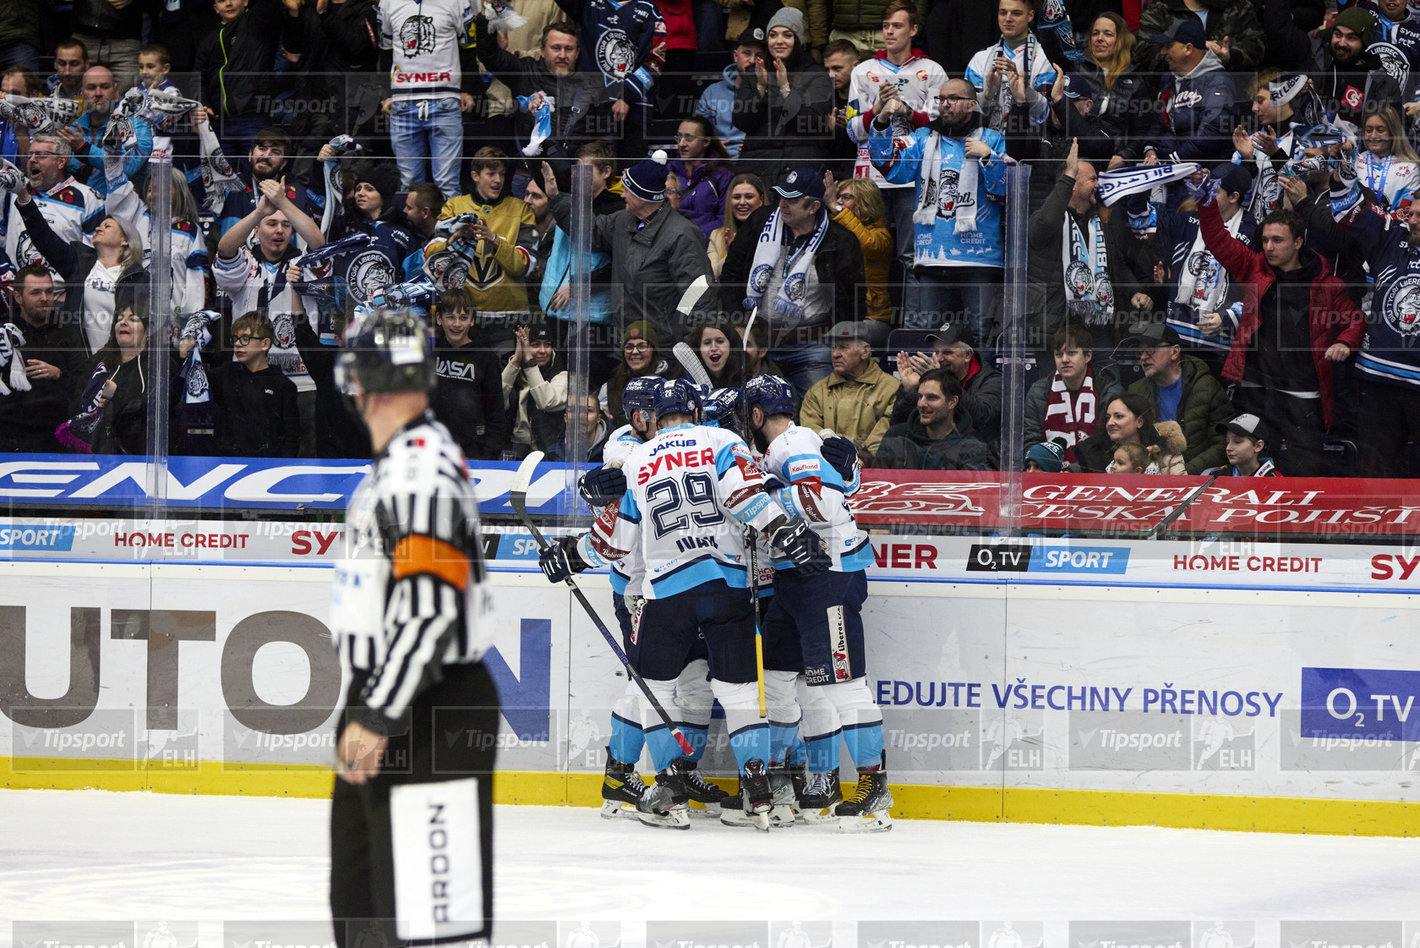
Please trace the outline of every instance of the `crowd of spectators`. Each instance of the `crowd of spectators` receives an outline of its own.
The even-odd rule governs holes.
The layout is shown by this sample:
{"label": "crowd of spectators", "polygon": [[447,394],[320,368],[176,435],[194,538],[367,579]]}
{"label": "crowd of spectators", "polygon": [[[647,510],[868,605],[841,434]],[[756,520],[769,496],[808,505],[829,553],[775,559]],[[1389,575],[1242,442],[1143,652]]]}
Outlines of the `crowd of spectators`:
{"label": "crowd of spectators", "polygon": [[[207,455],[351,457],[365,449],[331,378],[334,349],[357,306],[411,306],[428,315],[439,358],[433,408],[472,459],[515,459],[536,448],[562,457],[570,426],[595,453],[623,417],[620,392],[632,377],[685,373],[672,349],[686,341],[719,388],[771,371],[794,386],[798,423],[848,436],[867,466],[989,471],[1018,456],[1034,471],[1401,477],[1416,471],[1420,418],[1420,161],[1413,141],[1420,112],[1420,17],[1397,0],[971,0],[688,0],[520,0],[484,4],[450,0],[10,0],[0,7],[0,273],[6,315],[0,341],[0,450],[145,452],[149,399],[171,406],[170,451]],[[171,219],[169,261],[152,260],[156,205]],[[997,361],[1025,353],[1025,389],[1009,393]],[[150,392],[143,364],[169,359],[172,391]],[[576,198],[587,181],[591,216],[578,246]],[[151,295],[155,266],[168,270],[171,301]]]}

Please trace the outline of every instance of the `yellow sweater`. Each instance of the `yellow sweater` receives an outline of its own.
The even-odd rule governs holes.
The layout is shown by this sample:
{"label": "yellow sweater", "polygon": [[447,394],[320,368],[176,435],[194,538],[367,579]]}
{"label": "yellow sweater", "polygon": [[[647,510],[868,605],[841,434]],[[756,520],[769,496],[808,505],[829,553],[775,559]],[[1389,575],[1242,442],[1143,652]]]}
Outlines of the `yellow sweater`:
{"label": "yellow sweater", "polygon": [[888,287],[889,270],[894,248],[893,238],[885,226],[881,224],[871,227],[863,225],[852,211],[845,209],[836,214],[833,220],[849,229],[859,240],[863,252],[866,285],[867,318],[887,322],[891,321],[891,311]]}
{"label": "yellow sweater", "polygon": [[[440,215],[441,220],[472,212],[478,214],[499,237],[495,242],[479,241],[464,286],[472,293],[480,316],[525,316],[529,311],[528,295],[523,278],[533,265],[534,217],[527,204],[509,195],[487,204],[478,195],[457,195],[445,203]],[[425,247],[425,259],[444,249],[445,239],[437,238]]]}

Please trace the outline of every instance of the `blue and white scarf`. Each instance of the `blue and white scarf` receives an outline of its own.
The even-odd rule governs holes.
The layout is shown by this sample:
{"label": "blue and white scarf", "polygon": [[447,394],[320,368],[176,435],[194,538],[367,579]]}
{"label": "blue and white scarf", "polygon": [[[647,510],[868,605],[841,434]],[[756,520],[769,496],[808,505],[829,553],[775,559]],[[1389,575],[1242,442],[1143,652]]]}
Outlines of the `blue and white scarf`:
{"label": "blue and white scarf", "polygon": [[[815,253],[827,231],[829,220],[827,213],[820,209],[817,225],[811,235],[792,252],[784,267],[784,276],[770,308],[776,318],[770,322],[778,330],[794,328],[804,317],[808,286],[808,275]],[[744,306],[752,311],[760,306],[764,294],[778,266],[783,247],[784,232],[779,209],[777,207],[766,222],[758,240],[753,258]]]}
{"label": "blue and white scarf", "polygon": [[1108,270],[1108,252],[1102,225],[1098,215],[1091,215],[1087,225],[1088,235],[1082,231],[1074,215],[1066,212],[1062,245],[1062,268],[1067,299],[1067,311],[1091,326],[1108,324],[1114,314],[1114,294]]}
{"label": "blue and white scarf", "polygon": [[1151,190],[1154,186],[1188,178],[1198,170],[1199,164],[1192,162],[1183,162],[1131,166],[1112,171],[1098,172],[1098,191],[1102,202],[1107,206],[1112,206],[1123,197]]}
{"label": "blue and white scarf", "polygon": [[548,139],[552,132],[552,116],[555,103],[553,97],[543,94],[541,105],[535,110],[530,107],[530,102],[533,96],[516,96],[517,101],[522,109],[532,113],[534,121],[533,128],[528,143],[520,149],[525,156],[532,157],[541,153],[542,143]]}

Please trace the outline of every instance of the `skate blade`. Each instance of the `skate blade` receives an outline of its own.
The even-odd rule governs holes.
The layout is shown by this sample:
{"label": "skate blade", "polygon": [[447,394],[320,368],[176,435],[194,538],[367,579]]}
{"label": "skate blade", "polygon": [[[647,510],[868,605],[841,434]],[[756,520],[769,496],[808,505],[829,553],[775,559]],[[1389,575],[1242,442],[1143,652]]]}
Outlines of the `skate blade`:
{"label": "skate blade", "polygon": [[690,817],[694,819],[717,819],[721,817],[722,813],[722,806],[718,803],[702,803],[693,800],[688,803]]}
{"label": "skate blade", "polygon": [[793,808],[787,805],[777,804],[770,808],[768,819],[770,826],[774,828],[785,828],[793,826],[795,821],[795,812]]}
{"label": "skate blade", "polygon": [[837,817],[839,831],[845,833],[870,833],[891,831],[892,821],[890,814],[886,811],[880,811],[861,816],[851,817],[847,816]]}
{"label": "skate blade", "polygon": [[651,813],[637,812],[636,816],[642,824],[650,827],[680,830],[688,830],[690,826],[690,820],[688,812],[684,807],[676,807],[665,813]]}
{"label": "skate blade", "polygon": [[822,824],[835,823],[840,819],[833,811],[833,805],[817,809],[809,808],[800,808],[799,818],[807,824]]}
{"label": "skate blade", "polygon": [[614,820],[620,818],[635,819],[638,815],[634,805],[624,801],[604,800],[600,812],[601,819]]}
{"label": "skate blade", "polygon": [[771,829],[770,811],[766,811],[753,813],[750,817],[752,826],[759,830],[767,832]]}

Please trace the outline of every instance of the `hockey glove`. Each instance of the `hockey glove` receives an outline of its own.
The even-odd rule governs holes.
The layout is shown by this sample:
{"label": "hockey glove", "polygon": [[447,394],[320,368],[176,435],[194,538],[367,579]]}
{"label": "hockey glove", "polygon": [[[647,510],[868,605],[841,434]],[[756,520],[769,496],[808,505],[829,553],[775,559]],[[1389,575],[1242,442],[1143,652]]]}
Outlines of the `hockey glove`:
{"label": "hockey glove", "polygon": [[818,538],[803,521],[789,522],[785,517],[778,517],[763,531],[774,549],[793,562],[803,575],[813,575],[827,571],[832,561],[824,551]]}
{"label": "hockey glove", "polygon": [[627,489],[627,483],[623,470],[613,467],[600,467],[585,474],[578,485],[579,495],[594,509],[620,502]]}
{"label": "hockey glove", "polygon": [[564,537],[555,540],[547,547],[542,550],[539,557],[539,567],[551,583],[567,581],[572,575],[588,568],[588,564],[583,561],[576,549],[577,537]]}
{"label": "hockey glove", "polygon": [[860,476],[861,465],[857,449],[849,439],[837,435],[825,439],[822,444],[821,451],[823,457],[840,475],[845,485],[853,483]]}

